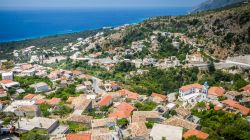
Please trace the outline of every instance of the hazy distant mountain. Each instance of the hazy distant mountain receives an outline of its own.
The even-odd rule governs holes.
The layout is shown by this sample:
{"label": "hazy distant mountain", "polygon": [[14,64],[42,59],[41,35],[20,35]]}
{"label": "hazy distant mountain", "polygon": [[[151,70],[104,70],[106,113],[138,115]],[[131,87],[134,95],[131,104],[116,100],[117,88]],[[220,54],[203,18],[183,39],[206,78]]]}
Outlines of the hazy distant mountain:
{"label": "hazy distant mountain", "polygon": [[203,11],[212,10],[224,7],[234,4],[244,2],[249,0],[208,0],[204,2],[197,7],[191,12],[194,13]]}

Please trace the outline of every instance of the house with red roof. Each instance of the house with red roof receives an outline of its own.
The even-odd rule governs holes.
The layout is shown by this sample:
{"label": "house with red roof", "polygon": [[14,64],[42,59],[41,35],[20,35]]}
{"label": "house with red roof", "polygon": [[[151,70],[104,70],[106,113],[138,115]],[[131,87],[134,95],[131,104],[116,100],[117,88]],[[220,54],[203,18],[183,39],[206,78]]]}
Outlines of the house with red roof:
{"label": "house with red roof", "polygon": [[207,99],[208,89],[208,85],[206,81],[204,84],[205,85],[201,85],[197,83],[187,85],[183,86],[180,88],[179,89],[179,99],[185,103],[185,104],[189,104],[193,106],[198,102],[199,102],[203,101]]}
{"label": "house with red roof", "polygon": [[49,100],[47,100],[47,104],[52,105],[58,105],[61,101],[61,99],[59,98],[54,98],[56,97],[53,98]]}
{"label": "house with red roof", "polygon": [[166,102],[167,100],[167,96],[165,95],[160,94],[156,93],[152,93],[151,96],[152,101],[157,103]]}
{"label": "house with red roof", "polygon": [[91,140],[91,134],[89,133],[86,133],[82,134],[68,134],[64,137],[66,137],[66,140]]}
{"label": "house with red roof", "polygon": [[19,84],[21,83],[10,80],[2,80],[0,81],[0,85],[1,85],[3,89],[8,90],[12,88],[17,88],[21,85]]}
{"label": "house with red roof", "polygon": [[76,77],[81,75],[82,73],[83,75],[83,72],[79,70],[75,70],[71,71],[73,75],[73,77]]}
{"label": "house with red roof", "polygon": [[241,90],[246,91],[250,91],[250,84],[247,85],[241,88]]}
{"label": "house with red roof", "polygon": [[179,89],[180,96],[184,96],[189,94],[201,92],[204,88],[203,86],[197,83],[193,83],[195,84],[191,84],[183,86]]}
{"label": "house with red roof", "polygon": [[47,103],[45,102],[47,101],[43,99],[40,99],[36,100],[35,104],[39,105]]}
{"label": "house with red roof", "polygon": [[36,95],[37,94],[32,94],[31,93],[27,94],[27,95],[23,97],[23,99],[28,100],[32,100],[32,97],[33,99]]}
{"label": "house with red roof", "polygon": [[137,93],[131,92],[127,94],[127,98],[130,99],[134,100],[138,100],[138,99],[140,95]]}
{"label": "house with red roof", "polygon": [[121,89],[123,90],[119,90],[118,92],[121,96],[125,96],[126,98],[134,100],[138,100],[138,99],[140,96],[138,93],[132,92],[126,89]]}
{"label": "house with red roof", "polygon": [[98,103],[98,104],[100,107],[104,106],[108,106],[112,105],[113,101],[112,100],[112,96],[108,95],[104,96]]}
{"label": "house with red roof", "polygon": [[241,114],[245,115],[249,114],[250,110],[250,109],[244,106],[243,106],[236,101],[229,99],[225,100],[221,102],[227,107],[225,108],[224,109],[224,110],[237,113],[241,113]]}
{"label": "house with red roof", "polygon": [[183,137],[186,139],[192,136],[196,136],[197,138],[205,140],[206,139],[209,137],[209,134],[206,133],[195,129],[191,129],[193,130],[189,130],[183,134]]}
{"label": "house with red roof", "polygon": [[221,87],[210,87],[208,91],[208,97],[212,99],[217,99],[217,97],[220,97],[224,95],[225,91],[225,89]]}
{"label": "house with red roof", "polygon": [[118,105],[114,107],[114,109],[113,113],[110,113],[109,116],[111,118],[119,118],[117,119],[124,118],[129,118],[131,115],[132,111],[136,110],[134,109],[136,108],[132,105],[125,102],[123,102]]}

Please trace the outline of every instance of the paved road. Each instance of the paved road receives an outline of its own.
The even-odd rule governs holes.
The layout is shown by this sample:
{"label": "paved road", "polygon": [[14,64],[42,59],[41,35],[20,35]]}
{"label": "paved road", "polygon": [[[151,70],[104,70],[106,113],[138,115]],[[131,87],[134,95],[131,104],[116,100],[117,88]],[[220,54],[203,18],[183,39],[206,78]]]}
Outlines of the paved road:
{"label": "paved road", "polygon": [[95,93],[105,93],[107,92],[99,87],[99,86],[102,80],[95,77],[92,77],[93,85],[92,83],[93,90],[94,88]]}
{"label": "paved road", "polygon": [[238,65],[246,67],[250,67],[250,64],[249,64],[238,62],[227,60],[226,59],[225,63],[229,63]]}

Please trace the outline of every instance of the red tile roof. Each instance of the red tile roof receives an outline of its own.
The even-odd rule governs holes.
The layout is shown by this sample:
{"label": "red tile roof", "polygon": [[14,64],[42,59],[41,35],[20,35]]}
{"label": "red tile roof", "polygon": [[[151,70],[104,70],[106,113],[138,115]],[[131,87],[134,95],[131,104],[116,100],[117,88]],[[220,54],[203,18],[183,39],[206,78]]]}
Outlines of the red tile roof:
{"label": "red tile roof", "polygon": [[128,99],[132,99],[137,100],[139,98],[139,94],[131,92],[132,93],[128,93],[127,96]]}
{"label": "red tile roof", "polygon": [[120,94],[121,95],[127,95],[127,98],[137,100],[139,98],[139,94],[137,93],[132,92],[126,89],[123,89],[118,91]]}
{"label": "red tile roof", "polygon": [[250,109],[246,107],[241,105],[237,102],[233,100],[229,99],[227,100],[222,101],[222,103],[226,104],[232,107],[240,110],[240,111],[243,115],[247,115],[250,111]]}
{"label": "red tile roof", "polygon": [[87,133],[89,134],[67,134],[66,136],[66,140],[91,140],[91,134]]}
{"label": "red tile roof", "polygon": [[250,84],[247,85],[241,88],[242,90],[246,91],[250,91]]}
{"label": "red tile roof", "polygon": [[210,89],[209,87],[208,94],[218,96],[223,96],[225,92],[225,90],[221,87],[211,87]]}
{"label": "red tile roof", "polygon": [[222,109],[222,107],[218,106],[214,106],[214,110],[217,111]]}
{"label": "red tile roof", "polygon": [[110,113],[108,116],[111,118],[129,118],[131,114],[130,112],[126,111],[125,112],[121,111],[116,111],[118,112]]}
{"label": "red tile roof", "polygon": [[203,87],[203,86],[197,83],[193,84],[186,85],[181,87],[180,90],[185,91],[187,91],[193,88],[202,89]]}
{"label": "red tile roof", "polygon": [[23,97],[23,99],[30,100],[37,95],[35,94],[31,94],[31,93]]}
{"label": "red tile roof", "polygon": [[154,97],[158,97],[164,100],[168,99],[167,98],[167,96],[165,95],[160,94],[156,93],[152,93],[151,96]]}
{"label": "red tile roof", "polygon": [[121,95],[128,95],[126,94],[130,93],[130,91],[126,89],[122,89],[118,91]]}
{"label": "red tile roof", "polygon": [[36,102],[37,105],[45,104],[46,102],[47,101],[43,99],[40,99],[36,100]]}
{"label": "red tile roof", "polygon": [[112,100],[112,96],[108,95],[106,96],[105,96],[100,100],[98,104],[101,106],[105,106],[109,105],[109,104]]}
{"label": "red tile roof", "polygon": [[14,82],[11,80],[1,80],[0,83],[5,84],[9,84]]}
{"label": "red tile roof", "polygon": [[82,71],[78,70],[74,70],[71,72],[75,75],[81,75],[82,73]]}
{"label": "red tile roof", "polygon": [[59,98],[53,98],[49,100],[46,102],[50,105],[56,105],[60,103],[61,99]]}
{"label": "red tile roof", "polygon": [[119,110],[123,110],[126,111],[124,110],[128,111],[132,111],[136,108],[134,106],[125,102],[123,102],[115,107]]}
{"label": "red tile roof", "polygon": [[109,117],[114,118],[129,118],[131,114],[131,113],[135,108],[135,107],[125,102],[124,102],[120,104],[115,107],[117,110],[116,112],[112,113],[109,114]]}
{"label": "red tile roof", "polygon": [[189,130],[185,133],[183,135],[184,138],[186,139],[191,136],[196,136],[198,138],[203,139],[207,139],[209,136],[209,134],[203,132],[198,130],[192,129],[194,130]]}

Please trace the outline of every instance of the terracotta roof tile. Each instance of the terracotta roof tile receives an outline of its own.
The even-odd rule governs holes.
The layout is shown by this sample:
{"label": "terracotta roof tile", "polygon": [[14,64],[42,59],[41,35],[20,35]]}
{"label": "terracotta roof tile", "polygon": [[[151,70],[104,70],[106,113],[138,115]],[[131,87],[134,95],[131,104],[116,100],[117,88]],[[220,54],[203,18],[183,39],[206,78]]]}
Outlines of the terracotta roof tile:
{"label": "terracotta roof tile", "polygon": [[195,88],[202,89],[203,87],[203,86],[197,83],[193,84],[186,85],[181,87],[180,90],[185,91],[189,90],[193,88]]}
{"label": "terracotta roof tile", "polygon": [[112,100],[112,96],[108,95],[106,96],[105,96],[100,100],[98,104],[101,106],[105,106],[109,105],[109,104]]}
{"label": "terracotta roof tile", "polygon": [[221,87],[211,87],[210,89],[209,87],[208,94],[218,96],[223,96],[225,92],[225,90]]}
{"label": "terracotta roof tile", "polygon": [[130,112],[134,110],[136,108],[134,106],[128,103],[124,102],[123,102],[115,107],[119,110],[125,110],[123,111],[127,110],[125,111],[130,111]]}
{"label": "terracotta roof tile", "polygon": [[165,95],[160,94],[156,93],[152,93],[151,96],[154,97],[158,97],[162,99],[162,100],[166,100],[167,98],[167,96]]}
{"label": "terracotta roof tile", "polygon": [[36,100],[36,102],[37,105],[45,104],[46,102],[47,101],[43,99],[40,99]]}
{"label": "terracotta roof tile", "polygon": [[214,110],[217,111],[222,109],[222,107],[220,106],[214,106]]}
{"label": "terracotta roof tile", "polygon": [[23,97],[23,99],[30,100],[37,95],[35,94],[30,94],[32,93],[28,94],[27,95]]}
{"label": "terracotta roof tile", "polygon": [[56,105],[60,103],[61,99],[59,98],[53,98],[49,100],[46,102],[50,105]]}
{"label": "terracotta roof tile", "polygon": [[122,102],[122,103],[116,106],[115,105],[115,109],[116,111],[114,112],[109,114],[109,117],[118,118],[129,118],[131,114],[131,113],[135,108],[135,107],[125,102]]}
{"label": "terracotta roof tile", "polygon": [[5,84],[9,84],[15,82],[11,80],[1,80],[0,83]]}
{"label": "terracotta roof tile", "polygon": [[247,115],[250,111],[250,109],[246,107],[241,105],[237,102],[233,100],[229,99],[227,100],[222,101],[222,103],[226,104],[232,107],[240,110],[240,111],[243,115]]}
{"label": "terracotta roof tile", "polygon": [[82,73],[82,71],[78,70],[74,70],[71,72],[75,75],[81,75]]}
{"label": "terracotta roof tile", "polygon": [[247,85],[241,88],[241,90],[248,91],[250,91],[250,84]]}
{"label": "terracotta roof tile", "polygon": [[66,140],[91,140],[91,134],[67,134],[66,136]]}
{"label": "terracotta roof tile", "polygon": [[183,135],[184,138],[186,139],[191,136],[196,136],[197,138],[204,139],[204,140],[208,138],[209,136],[209,134],[203,132],[198,130],[192,129],[194,130],[189,130],[185,133]]}
{"label": "terracotta roof tile", "polygon": [[137,100],[139,98],[139,94],[137,93],[136,93],[130,92],[132,93],[128,93],[127,96],[128,99],[132,99]]}

